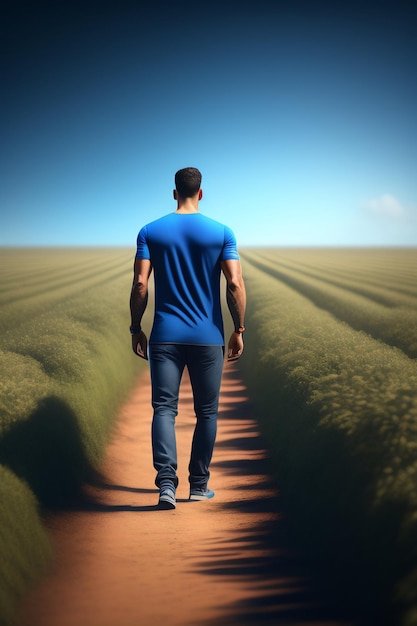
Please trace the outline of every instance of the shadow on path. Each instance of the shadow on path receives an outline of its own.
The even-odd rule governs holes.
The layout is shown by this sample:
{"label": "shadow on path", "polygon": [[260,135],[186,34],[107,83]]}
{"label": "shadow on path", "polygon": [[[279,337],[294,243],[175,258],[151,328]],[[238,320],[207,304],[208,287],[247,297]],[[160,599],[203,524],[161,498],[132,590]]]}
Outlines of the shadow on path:
{"label": "shadow on path", "polygon": [[[228,424],[230,436],[216,444],[216,449],[221,452],[221,460],[213,461],[213,469],[238,481],[238,485],[234,487],[235,497],[221,506],[224,510],[252,521],[244,534],[232,531],[213,547],[209,557],[199,561],[195,571],[213,579],[220,578],[225,581],[239,581],[246,590],[245,597],[224,606],[228,626],[242,626],[248,624],[308,624],[369,625],[377,623],[363,606],[363,614],[358,615],[358,608],[350,606],[345,594],[338,593],[335,581],[328,580],[328,573],[321,571],[322,563],[309,563],[303,554],[298,553],[294,546],[294,538],[288,530],[292,520],[283,513],[283,505],[277,485],[271,477],[271,470],[265,443],[259,433],[252,408],[241,387],[236,392],[238,377],[235,370],[225,371],[220,419]],[[219,620],[209,620],[198,622],[199,626],[214,626]]]}

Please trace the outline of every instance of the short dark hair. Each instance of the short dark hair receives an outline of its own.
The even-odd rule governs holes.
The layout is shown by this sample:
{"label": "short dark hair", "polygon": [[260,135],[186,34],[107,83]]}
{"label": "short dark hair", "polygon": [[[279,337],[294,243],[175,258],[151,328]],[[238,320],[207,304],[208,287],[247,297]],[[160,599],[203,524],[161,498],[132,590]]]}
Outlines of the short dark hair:
{"label": "short dark hair", "polygon": [[176,172],[175,177],[175,184],[178,195],[182,198],[192,197],[196,195],[200,189],[202,177],[201,172],[197,168],[191,167],[180,169],[180,170]]}

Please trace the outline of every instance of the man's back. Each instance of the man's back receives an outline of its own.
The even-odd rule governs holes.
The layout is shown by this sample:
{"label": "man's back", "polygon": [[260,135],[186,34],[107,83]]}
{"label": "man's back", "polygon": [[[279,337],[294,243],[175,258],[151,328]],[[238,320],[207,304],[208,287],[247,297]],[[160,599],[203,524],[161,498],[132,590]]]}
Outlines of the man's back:
{"label": "man's back", "polygon": [[149,258],[155,274],[155,316],[150,343],[176,343],[202,345],[223,345],[224,341],[220,299],[220,274],[222,261],[239,258],[233,233],[228,227],[199,213],[184,214],[171,213],[145,226],[139,233],[137,258]]}

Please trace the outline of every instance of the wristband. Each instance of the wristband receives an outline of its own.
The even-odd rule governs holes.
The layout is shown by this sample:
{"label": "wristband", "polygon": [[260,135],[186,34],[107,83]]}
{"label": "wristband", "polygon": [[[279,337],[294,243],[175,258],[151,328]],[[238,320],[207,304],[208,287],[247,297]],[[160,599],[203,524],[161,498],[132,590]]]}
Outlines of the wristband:
{"label": "wristband", "polygon": [[137,334],[141,331],[141,327],[139,326],[130,326],[129,330],[130,330],[131,335],[133,335]]}

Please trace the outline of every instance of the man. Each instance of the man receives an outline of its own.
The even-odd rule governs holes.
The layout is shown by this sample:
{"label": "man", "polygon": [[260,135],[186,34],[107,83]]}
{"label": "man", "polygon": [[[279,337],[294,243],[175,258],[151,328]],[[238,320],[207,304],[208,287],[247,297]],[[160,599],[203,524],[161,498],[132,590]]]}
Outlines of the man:
{"label": "man", "polygon": [[223,270],[227,284],[227,302],[235,327],[228,344],[228,360],[235,360],[242,355],[246,297],[240,262],[233,233],[228,227],[199,213],[199,202],[202,198],[201,174],[197,168],[180,169],[175,176],[174,198],[177,202],[177,210],[143,227],[139,232],[134,267],[134,277],[130,300],[132,345],[133,351],[144,359],[148,358],[148,342],[140,324],[148,301],[148,280],[153,268],[155,285],[155,307],[153,324],[149,342],[149,355],[152,389],[152,404],[154,411],[152,426],[152,446],[154,467],[157,473],[155,482],[159,489],[159,509],[173,509],[176,505],[175,493],[178,484],[175,428],[180,382],[185,365],[189,372],[197,421],[194,432],[189,466],[190,500],[205,500],[214,496],[214,492],[208,488],[209,470],[216,434],[219,393],[223,366],[224,342],[220,297],[220,277]]}

